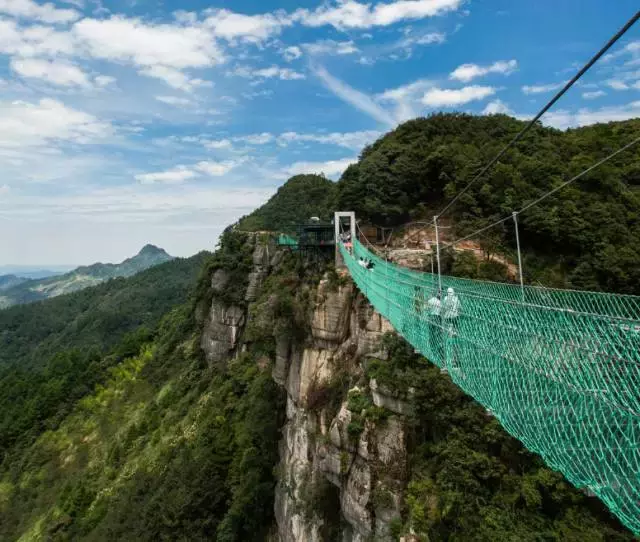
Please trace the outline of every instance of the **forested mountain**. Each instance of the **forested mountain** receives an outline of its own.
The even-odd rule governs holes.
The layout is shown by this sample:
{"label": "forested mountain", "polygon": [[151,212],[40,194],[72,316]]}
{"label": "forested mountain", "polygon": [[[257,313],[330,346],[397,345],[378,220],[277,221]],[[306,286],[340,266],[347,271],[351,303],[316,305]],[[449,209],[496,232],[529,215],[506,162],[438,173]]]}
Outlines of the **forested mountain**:
{"label": "forested mountain", "polygon": [[[282,187],[272,201],[241,221],[239,227],[245,230],[278,230],[289,220],[302,221],[312,214],[309,201],[317,202],[316,213],[326,218],[333,210],[354,211],[360,220],[389,228],[414,220],[429,220],[482,169],[526,124],[505,115],[479,116],[460,114],[438,114],[404,123],[363,150],[359,162],[348,167],[337,184],[312,176],[295,177]],[[519,216],[521,242],[525,250],[524,268],[527,280],[551,286],[640,294],[640,147],[636,146]],[[456,235],[462,236],[505,216],[570,178],[631,141],[640,129],[640,119],[562,131],[537,125],[464,195],[446,215],[454,220]],[[485,233],[477,241],[513,250],[515,239],[511,220]],[[317,192],[311,192],[307,184],[312,182]]]}
{"label": "forested mountain", "polygon": [[0,275],[0,291],[9,289],[27,281],[28,279],[11,274],[9,275]]}
{"label": "forested mountain", "polygon": [[[550,286],[640,294],[640,147],[635,146],[519,216],[521,242],[526,251],[524,266],[528,281],[538,280]],[[493,156],[523,127],[524,123],[503,115],[483,117],[459,114],[440,114],[405,123],[364,150],[359,162],[346,170],[338,184],[338,206],[376,224],[394,226],[412,219],[430,219],[468,183]],[[450,211],[458,235],[465,235],[511,213],[630,142],[640,130],[640,119],[590,126],[564,132],[537,125],[460,199]],[[484,233],[480,241],[515,246],[512,222],[508,220],[503,226]]]}
{"label": "forested mountain", "polygon": [[311,175],[296,175],[288,180],[267,203],[249,215],[240,219],[237,226],[238,230],[257,231],[286,231],[292,226],[306,222],[311,216],[316,216],[324,220],[332,219],[335,201],[335,183],[323,176],[309,174]]}
{"label": "forested mountain", "polygon": [[[450,379],[391,332],[347,277],[337,273],[331,264],[277,248],[265,231],[277,231],[315,215],[329,219],[333,210],[352,210],[373,224],[394,225],[429,216],[457,191],[523,124],[504,116],[438,115],[405,123],[363,151],[361,159],[336,183],[315,175],[292,177],[267,204],[224,232],[217,252],[165,263],[126,279],[117,279],[68,295],[0,312],[0,541],[212,540],[231,541],[383,540],[476,541],[630,541],[635,539],[601,503],[575,488],[503,430],[498,421],[451,383]],[[522,233],[530,276],[558,283],[638,293],[638,196],[640,156],[635,150],[618,158],[522,218]],[[640,123],[631,121],[562,132],[537,126],[451,213],[457,233],[464,234],[491,217],[502,215],[624,144]],[[505,229],[490,241],[510,246],[512,231]]]}
{"label": "forested mountain", "polygon": [[172,259],[164,250],[152,245],[145,245],[138,254],[118,264],[108,264],[98,263],[88,266],[81,266],[70,272],[42,279],[27,280],[19,279],[11,287],[3,288],[0,276],[0,308],[46,299],[73,292],[98,284],[112,278],[132,276],[136,273]]}
{"label": "forested mountain", "polygon": [[126,357],[137,353],[142,345],[153,336],[162,317],[175,306],[185,302],[208,254],[202,253],[188,259],[176,259],[147,270],[127,279],[118,278],[97,286],[42,302],[0,310],[0,461],[6,451],[18,440],[28,443],[31,437],[62,420],[74,403],[108,375],[109,368]]}

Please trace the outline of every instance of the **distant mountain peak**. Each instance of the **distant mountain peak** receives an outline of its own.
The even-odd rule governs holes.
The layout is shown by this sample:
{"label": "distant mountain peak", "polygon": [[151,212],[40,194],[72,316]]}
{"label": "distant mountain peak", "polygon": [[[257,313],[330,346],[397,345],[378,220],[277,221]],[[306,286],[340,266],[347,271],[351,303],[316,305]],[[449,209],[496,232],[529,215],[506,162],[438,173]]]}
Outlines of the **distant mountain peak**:
{"label": "distant mountain peak", "polygon": [[169,254],[163,249],[152,244],[147,244],[139,251],[138,255],[144,255],[148,256],[153,255],[164,255],[169,256]]}

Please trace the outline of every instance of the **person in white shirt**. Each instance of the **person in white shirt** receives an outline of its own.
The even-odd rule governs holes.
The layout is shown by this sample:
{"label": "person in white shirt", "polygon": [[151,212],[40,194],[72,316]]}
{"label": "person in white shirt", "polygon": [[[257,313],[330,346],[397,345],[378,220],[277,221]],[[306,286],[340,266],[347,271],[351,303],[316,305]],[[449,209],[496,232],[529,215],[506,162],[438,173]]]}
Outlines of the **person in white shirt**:
{"label": "person in white shirt", "polygon": [[429,315],[434,316],[440,316],[441,308],[440,293],[438,292],[428,300],[427,305]]}
{"label": "person in white shirt", "polygon": [[452,335],[456,334],[458,325],[458,321],[461,307],[460,301],[455,293],[453,288],[449,287],[445,298],[442,303],[442,307],[441,312],[443,320]]}

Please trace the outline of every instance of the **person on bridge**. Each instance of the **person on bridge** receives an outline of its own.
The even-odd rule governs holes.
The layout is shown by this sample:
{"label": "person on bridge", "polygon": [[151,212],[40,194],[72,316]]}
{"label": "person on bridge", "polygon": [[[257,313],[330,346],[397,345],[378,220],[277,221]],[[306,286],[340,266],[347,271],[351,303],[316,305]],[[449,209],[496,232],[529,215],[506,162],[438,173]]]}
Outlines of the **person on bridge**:
{"label": "person on bridge", "polygon": [[459,299],[455,293],[453,288],[449,287],[445,298],[442,303],[442,318],[451,335],[456,335],[461,305]]}
{"label": "person on bridge", "polygon": [[427,309],[429,317],[429,339],[431,346],[432,354],[437,359],[431,360],[438,363],[443,363],[444,358],[444,354],[442,330],[440,321],[442,305],[440,292],[438,290],[427,302]]}
{"label": "person on bridge", "polygon": [[436,317],[440,316],[441,308],[441,302],[440,298],[441,296],[440,292],[438,292],[428,300],[427,305],[428,310],[430,316]]}

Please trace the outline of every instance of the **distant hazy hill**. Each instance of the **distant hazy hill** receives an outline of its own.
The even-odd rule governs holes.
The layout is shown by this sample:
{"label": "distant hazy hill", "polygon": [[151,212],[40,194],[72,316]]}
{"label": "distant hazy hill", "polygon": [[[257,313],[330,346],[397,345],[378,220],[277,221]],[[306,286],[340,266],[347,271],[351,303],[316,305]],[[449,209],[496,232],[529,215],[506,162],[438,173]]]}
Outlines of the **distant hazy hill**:
{"label": "distant hazy hill", "polygon": [[0,308],[5,308],[13,305],[33,302],[77,291],[87,287],[96,285],[109,279],[119,277],[127,277],[174,258],[162,249],[152,245],[146,245],[136,256],[129,258],[118,264],[108,264],[98,263],[88,266],[83,266],[64,274],[37,280],[30,280],[13,275],[0,276]]}
{"label": "distant hazy hill", "polygon": [[7,275],[0,275],[0,291],[6,290],[14,287],[30,279],[28,279],[11,274]]}
{"label": "distant hazy hill", "polygon": [[60,275],[72,271],[77,266],[69,265],[47,265],[43,266],[23,265],[0,265],[0,277],[8,275],[13,275],[21,278],[30,279],[40,279]]}

